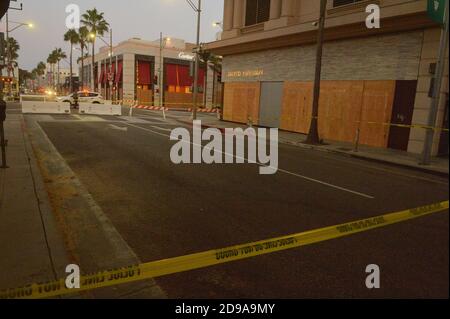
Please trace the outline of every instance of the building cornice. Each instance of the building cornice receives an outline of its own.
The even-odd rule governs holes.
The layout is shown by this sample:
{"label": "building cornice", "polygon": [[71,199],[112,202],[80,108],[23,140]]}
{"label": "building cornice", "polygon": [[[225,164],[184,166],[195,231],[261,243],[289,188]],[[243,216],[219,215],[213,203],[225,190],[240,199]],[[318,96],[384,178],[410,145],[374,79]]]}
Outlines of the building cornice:
{"label": "building cornice", "polygon": [[[306,45],[315,43],[317,38],[317,29],[309,23],[303,24],[247,35],[209,43],[206,48],[215,54],[223,56],[277,48]],[[361,14],[355,17],[356,22],[343,24],[339,24],[331,19],[328,20],[325,32],[325,41],[329,41],[393,33],[417,30],[439,26],[429,18],[425,10],[416,7],[402,12],[409,14],[387,16],[381,19],[381,28],[377,29],[368,29]]]}

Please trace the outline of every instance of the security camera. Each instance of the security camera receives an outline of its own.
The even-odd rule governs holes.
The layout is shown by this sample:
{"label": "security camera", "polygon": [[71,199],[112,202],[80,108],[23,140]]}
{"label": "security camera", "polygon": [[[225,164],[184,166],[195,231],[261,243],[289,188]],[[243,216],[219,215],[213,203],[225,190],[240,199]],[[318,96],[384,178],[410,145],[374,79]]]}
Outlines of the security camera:
{"label": "security camera", "polygon": [[312,26],[316,27],[318,24],[318,22],[316,21],[314,22],[312,22]]}

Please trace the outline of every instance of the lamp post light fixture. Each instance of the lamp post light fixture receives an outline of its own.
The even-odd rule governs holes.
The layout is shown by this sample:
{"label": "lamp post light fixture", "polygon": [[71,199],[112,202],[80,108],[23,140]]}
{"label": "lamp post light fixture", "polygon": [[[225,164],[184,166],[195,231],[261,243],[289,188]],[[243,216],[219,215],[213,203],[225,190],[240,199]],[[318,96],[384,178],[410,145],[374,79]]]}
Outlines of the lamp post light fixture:
{"label": "lamp post light fixture", "polygon": [[[109,91],[109,96],[114,103],[113,90],[113,82],[114,82],[112,77],[113,73],[112,67],[113,53],[113,32],[111,28],[110,28],[108,32],[109,36],[109,43],[101,36],[98,35],[94,33],[89,33],[89,38],[94,39],[99,38],[103,43],[109,47],[109,51],[108,55],[109,59],[109,69],[108,73]],[[94,77],[92,77],[92,81],[95,83]],[[95,66],[92,66],[93,71],[94,67]],[[92,75],[94,72],[92,71]]]}
{"label": "lamp post light fixture", "polygon": [[26,26],[31,29],[34,28],[34,24],[32,23],[27,23],[19,22],[9,21],[8,24],[16,24],[16,26],[11,29],[8,29],[8,33],[11,33],[16,30],[20,28],[21,27]]}
{"label": "lamp post light fixture", "polygon": [[[9,18],[9,14],[7,10],[5,14],[6,22],[6,51],[7,68],[8,76],[12,75],[11,74],[12,64],[11,57],[9,35],[16,30],[24,26],[31,28],[35,26],[31,23],[27,23],[10,21]],[[23,5],[21,2],[19,8],[11,7],[9,7],[9,9],[21,11],[23,10]],[[9,96],[11,93],[11,85],[9,85],[8,92]],[[10,24],[15,24],[17,25],[10,29]]]}
{"label": "lamp post light fixture", "polygon": [[223,23],[219,21],[215,21],[217,22],[213,22],[212,25],[214,27],[220,27],[223,31]]}

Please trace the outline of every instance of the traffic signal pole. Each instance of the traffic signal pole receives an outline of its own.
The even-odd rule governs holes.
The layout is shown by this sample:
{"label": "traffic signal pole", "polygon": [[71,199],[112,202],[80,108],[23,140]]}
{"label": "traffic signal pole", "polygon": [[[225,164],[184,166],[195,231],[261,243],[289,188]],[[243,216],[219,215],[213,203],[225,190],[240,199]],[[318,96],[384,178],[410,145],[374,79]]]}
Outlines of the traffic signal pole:
{"label": "traffic signal pole", "polygon": [[448,44],[449,30],[449,2],[445,0],[444,26],[441,31],[440,45],[439,50],[439,57],[438,59],[436,75],[431,104],[430,111],[428,118],[428,124],[429,128],[427,129],[426,134],[424,148],[422,155],[422,160],[420,164],[425,165],[430,165],[431,161],[432,151],[434,138],[437,131],[435,129],[441,94],[442,80],[445,68],[445,61],[446,49]]}

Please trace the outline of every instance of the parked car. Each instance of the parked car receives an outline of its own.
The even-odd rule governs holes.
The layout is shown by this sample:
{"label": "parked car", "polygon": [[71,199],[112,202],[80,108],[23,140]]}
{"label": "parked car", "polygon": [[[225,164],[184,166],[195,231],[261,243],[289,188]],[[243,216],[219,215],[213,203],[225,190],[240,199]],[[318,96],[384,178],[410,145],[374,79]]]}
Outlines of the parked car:
{"label": "parked car", "polygon": [[[85,103],[100,104],[104,104],[105,102],[103,98],[100,94],[96,92],[92,92],[80,91],[81,92],[77,92],[78,96],[78,103]],[[71,94],[67,96],[57,97],[57,101],[60,102],[69,103],[74,106],[75,102],[74,97],[74,93]]]}

